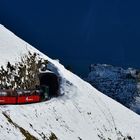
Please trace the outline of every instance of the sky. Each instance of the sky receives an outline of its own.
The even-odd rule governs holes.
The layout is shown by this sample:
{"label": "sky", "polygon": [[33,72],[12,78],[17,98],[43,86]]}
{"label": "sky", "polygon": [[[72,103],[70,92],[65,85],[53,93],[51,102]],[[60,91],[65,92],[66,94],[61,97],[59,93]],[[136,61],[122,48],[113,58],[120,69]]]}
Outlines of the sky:
{"label": "sky", "polygon": [[140,1],[136,0],[135,1],[129,0],[62,0],[5,0],[0,0],[0,23],[20,37],[47,55],[52,58],[61,60],[59,61],[66,66],[71,66],[73,72],[81,76],[85,77],[88,73],[88,68],[91,63],[102,63],[111,64],[116,66],[140,68],[139,54],[140,50],[140,11],[139,4],[140,6]]}

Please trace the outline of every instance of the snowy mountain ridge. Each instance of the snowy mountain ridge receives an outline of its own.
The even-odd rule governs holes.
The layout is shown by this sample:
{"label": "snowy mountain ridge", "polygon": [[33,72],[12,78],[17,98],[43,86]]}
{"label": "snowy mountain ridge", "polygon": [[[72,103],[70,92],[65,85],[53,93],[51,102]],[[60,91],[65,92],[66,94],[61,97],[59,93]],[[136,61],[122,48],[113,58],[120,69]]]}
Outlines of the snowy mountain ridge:
{"label": "snowy mountain ridge", "polygon": [[60,63],[56,61],[51,59],[34,48],[16,36],[4,27],[4,26],[0,26],[0,65],[6,65],[7,61],[13,63],[17,62],[20,57],[25,54],[29,51],[39,53],[41,57],[48,60],[50,64],[49,68],[54,72],[61,78],[60,89],[61,94],[65,94],[57,98],[54,98],[49,101],[34,104],[26,105],[10,105],[0,106],[0,140],[6,140],[8,139],[13,140],[31,139],[48,140],[52,133],[60,140],[132,140],[139,140],[140,136],[140,116],[139,116],[110,98],[104,95],[98,91],[89,84],[81,79],[80,78],[64,68]]}

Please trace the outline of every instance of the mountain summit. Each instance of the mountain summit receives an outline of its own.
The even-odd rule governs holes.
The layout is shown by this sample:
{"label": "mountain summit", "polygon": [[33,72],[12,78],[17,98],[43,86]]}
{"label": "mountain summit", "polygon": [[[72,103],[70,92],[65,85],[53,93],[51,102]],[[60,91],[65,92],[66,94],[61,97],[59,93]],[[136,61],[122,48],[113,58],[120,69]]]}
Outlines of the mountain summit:
{"label": "mountain summit", "polygon": [[3,140],[8,140],[6,139],[15,140],[30,139],[35,140],[39,139],[40,140],[56,139],[61,140],[133,140],[139,140],[140,136],[140,116],[139,116],[115,101],[98,91],[89,84],[81,79],[80,78],[64,68],[59,62],[51,59],[37,50],[33,47],[12,33],[3,26],[1,24],[0,29],[0,65],[6,65],[9,60],[10,63],[14,63],[18,62],[23,55],[28,54],[28,51],[35,52],[45,59],[49,60],[49,68],[54,72],[60,77],[60,93],[64,95],[57,98],[50,99],[50,101],[42,102],[34,104],[22,105],[0,105],[0,139]]}

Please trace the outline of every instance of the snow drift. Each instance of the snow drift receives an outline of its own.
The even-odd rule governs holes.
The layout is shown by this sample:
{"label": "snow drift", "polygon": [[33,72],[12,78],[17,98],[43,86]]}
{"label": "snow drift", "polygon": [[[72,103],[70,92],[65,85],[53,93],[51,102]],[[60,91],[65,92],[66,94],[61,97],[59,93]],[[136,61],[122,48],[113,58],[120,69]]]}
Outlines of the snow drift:
{"label": "snow drift", "polygon": [[26,105],[12,105],[0,106],[0,139],[4,140],[11,139],[9,140],[34,139],[47,140],[52,134],[56,136],[58,140],[117,140],[130,139],[139,140],[140,136],[140,117],[136,114],[126,108],[98,91],[89,84],[81,79],[79,77],[68,71],[58,62],[51,59],[34,48],[30,45],[19,38],[12,33],[3,26],[1,24],[0,29],[0,65],[5,65],[9,61],[13,63],[17,62],[21,56],[28,53],[28,51],[39,53],[42,58],[47,59],[50,63],[50,69],[54,72],[61,78],[60,93],[65,95],[55,98],[54,98],[49,101],[34,104]]}

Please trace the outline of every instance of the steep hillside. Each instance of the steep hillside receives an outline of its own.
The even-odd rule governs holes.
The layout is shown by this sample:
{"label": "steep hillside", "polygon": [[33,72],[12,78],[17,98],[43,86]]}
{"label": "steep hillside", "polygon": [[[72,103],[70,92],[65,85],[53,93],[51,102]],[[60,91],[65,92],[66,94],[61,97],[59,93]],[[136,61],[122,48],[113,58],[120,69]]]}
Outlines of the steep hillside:
{"label": "steep hillside", "polygon": [[59,76],[61,80],[60,85],[60,92],[63,96],[57,97],[59,98],[54,98],[49,101],[34,104],[26,105],[10,105],[0,106],[0,139],[5,140],[9,139],[12,140],[29,139],[34,140],[38,139],[43,140],[47,140],[53,138],[61,140],[129,140],[133,139],[135,140],[139,140],[140,136],[140,117],[136,114],[126,108],[98,91],[89,84],[81,79],[79,77],[68,71],[58,62],[49,58],[41,53],[25,42],[17,37],[12,33],[2,26],[0,26],[0,57],[1,65],[5,65],[9,60],[12,64],[13,63],[17,62],[20,57],[28,52],[28,50],[34,52],[39,53],[42,58],[49,60],[49,68],[53,71]]}

